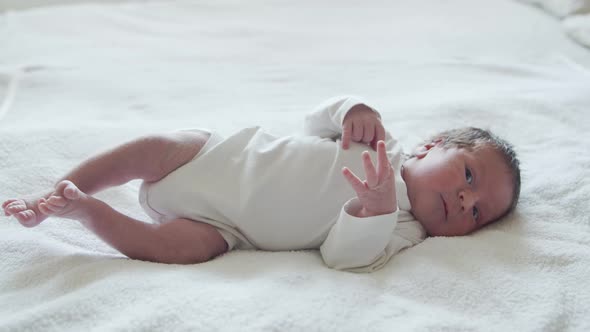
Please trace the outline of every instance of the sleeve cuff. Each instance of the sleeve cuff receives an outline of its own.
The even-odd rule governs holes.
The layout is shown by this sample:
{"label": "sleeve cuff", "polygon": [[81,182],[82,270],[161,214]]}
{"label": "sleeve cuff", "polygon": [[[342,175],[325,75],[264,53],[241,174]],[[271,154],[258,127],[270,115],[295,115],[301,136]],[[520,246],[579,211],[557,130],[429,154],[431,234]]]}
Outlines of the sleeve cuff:
{"label": "sleeve cuff", "polygon": [[354,96],[350,96],[341,104],[338,112],[336,113],[341,115],[341,118],[339,122],[341,126],[340,126],[342,129],[344,119],[350,110],[354,107],[360,104],[362,104],[368,107],[374,112],[375,112],[381,120],[381,116],[379,112],[374,108],[365,102],[359,97]]}
{"label": "sleeve cuff", "polygon": [[361,225],[358,227],[376,229],[377,228],[383,231],[391,230],[389,235],[393,232],[396,223],[391,221],[393,219],[397,220],[398,209],[392,213],[368,217],[357,217],[357,212],[362,209],[362,205],[359,199],[355,197],[344,204],[341,215],[340,222],[351,223],[361,223],[367,225]]}
{"label": "sleeve cuff", "polygon": [[385,249],[391,240],[397,221],[398,210],[392,213],[388,214],[370,217],[356,217],[348,212],[353,211],[361,206],[360,201],[356,197],[344,204],[338,219],[330,231],[326,239],[320,248],[323,258],[327,265],[333,268],[340,269],[360,268],[372,265],[382,257],[385,253]]}

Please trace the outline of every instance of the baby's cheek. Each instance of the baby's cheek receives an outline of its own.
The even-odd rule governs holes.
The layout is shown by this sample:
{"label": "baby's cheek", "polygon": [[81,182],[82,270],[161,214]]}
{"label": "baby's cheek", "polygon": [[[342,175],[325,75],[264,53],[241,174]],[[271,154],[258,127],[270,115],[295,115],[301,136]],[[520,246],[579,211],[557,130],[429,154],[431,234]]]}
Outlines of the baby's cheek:
{"label": "baby's cheek", "polygon": [[476,223],[471,219],[470,219],[466,221],[465,224],[464,230],[462,235],[467,235],[476,231],[483,227],[482,226],[482,225]]}
{"label": "baby's cheek", "polygon": [[460,218],[455,221],[450,223],[447,230],[446,229],[447,236],[462,236],[467,235],[477,230],[478,226],[471,220],[467,218]]}

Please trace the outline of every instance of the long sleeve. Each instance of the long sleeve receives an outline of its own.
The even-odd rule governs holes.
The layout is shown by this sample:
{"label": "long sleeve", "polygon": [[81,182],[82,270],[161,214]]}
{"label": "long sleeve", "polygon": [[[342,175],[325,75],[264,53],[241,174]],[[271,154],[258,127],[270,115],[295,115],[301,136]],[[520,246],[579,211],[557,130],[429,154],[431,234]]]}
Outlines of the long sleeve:
{"label": "long sleeve", "polygon": [[317,136],[325,138],[334,138],[342,134],[342,123],[348,111],[358,104],[363,104],[369,107],[380,116],[378,112],[373,108],[365,103],[359,97],[345,96],[341,96],[332,98],[324,102],[317,107],[316,110],[306,116],[304,123],[304,134],[311,136]]}
{"label": "long sleeve", "polygon": [[[357,197],[348,200],[341,208],[335,223],[331,226],[325,239],[320,248],[321,255],[327,266],[337,269],[358,272],[371,272],[382,268],[394,254],[419,242],[414,234],[417,227],[410,227],[409,231],[404,229],[410,225],[407,221],[411,219],[407,210],[401,209],[389,214],[363,218],[356,217],[357,212],[363,207]],[[324,138],[332,138],[339,143],[339,136],[342,132],[342,122],[348,111],[356,105],[363,104],[370,107],[359,99],[354,97],[338,97],[326,101],[314,112],[308,115],[305,120],[305,133]],[[410,209],[407,197],[405,184],[401,178],[400,171],[402,160],[401,145],[385,130],[385,139],[387,156],[396,171],[396,188],[398,199],[398,206]],[[349,159],[349,163],[355,163]],[[360,162],[360,155],[357,161]]]}
{"label": "long sleeve", "polygon": [[324,262],[331,268],[356,272],[370,272],[380,269],[396,252],[413,244],[409,241],[394,235],[398,217],[399,210],[389,214],[365,218],[357,218],[351,214],[361,208],[358,198],[353,198],[344,205],[336,223],[332,227],[320,250]]}

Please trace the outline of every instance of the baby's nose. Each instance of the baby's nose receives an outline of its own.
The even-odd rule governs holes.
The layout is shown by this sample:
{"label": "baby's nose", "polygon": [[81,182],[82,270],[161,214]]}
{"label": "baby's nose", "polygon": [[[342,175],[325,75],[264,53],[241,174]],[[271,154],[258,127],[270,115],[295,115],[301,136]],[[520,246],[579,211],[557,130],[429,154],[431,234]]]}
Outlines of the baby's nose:
{"label": "baby's nose", "polygon": [[467,189],[459,191],[459,201],[461,208],[462,212],[466,211],[470,211],[473,207],[476,201],[476,199],[475,195],[471,190]]}

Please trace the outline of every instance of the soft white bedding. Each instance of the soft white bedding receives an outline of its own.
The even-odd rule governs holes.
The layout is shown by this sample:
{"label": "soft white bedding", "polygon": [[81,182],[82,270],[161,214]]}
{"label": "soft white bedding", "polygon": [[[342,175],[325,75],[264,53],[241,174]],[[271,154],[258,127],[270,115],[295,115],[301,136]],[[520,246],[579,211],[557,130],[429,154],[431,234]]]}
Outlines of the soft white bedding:
{"label": "soft white bedding", "polygon": [[544,10],[548,13],[562,20],[563,29],[565,33],[575,41],[582,45],[590,48],[590,0],[518,0],[536,6]]}
{"label": "soft white bedding", "polygon": [[[51,218],[35,229],[24,229],[14,220],[0,216],[0,330],[16,331],[145,330],[179,330],[360,331],[411,330],[590,331],[590,156],[587,143],[590,139],[590,52],[564,36],[558,21],[529,6],[514,1],[432,0],[400,1],[219,1],[207,0],[52,7],[0,14],[0,200],[46,189],[67,170],[92,153],[144,133],[190,127],[209,127],[227,135],[244,126],[261,125],[277,133],[300,134],[305,113],[327,97],[345,93],[360,95],[373,102],[382,113],[386,127],[410,149],[420,139],[441,129],[466,125],[488,127],[515,144],[522,162],[523,182],[520,206],[512,217],[472,235],[459,238],[431,238],[395,257],[383,270],[370,274],[355,274],[326,269],[316,251],[268,252],[234,251],[205,264],[187,266],[156,264],[125,259],[76,222]],[[138,182],[133,182],[97,195],[124,213],[147,220],[137,203]]]}

